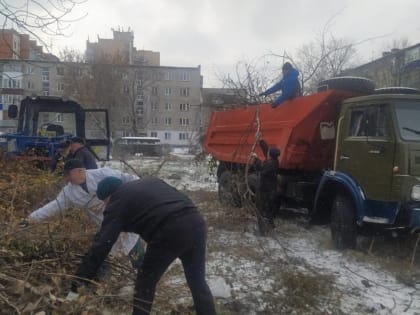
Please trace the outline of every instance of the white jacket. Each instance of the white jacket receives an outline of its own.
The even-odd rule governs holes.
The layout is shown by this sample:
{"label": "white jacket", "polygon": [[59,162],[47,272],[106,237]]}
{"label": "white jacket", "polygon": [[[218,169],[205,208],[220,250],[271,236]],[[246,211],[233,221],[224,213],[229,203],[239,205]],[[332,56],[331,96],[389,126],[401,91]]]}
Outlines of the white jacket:
{"label": "white jacket", "polygon": [[[86,184],[89,192],[86,192],[80,185],[76,185],[69,183],[64,187],[55,199],[47,204],[31,213],[29,217],[36,221],[41,221],[50,218],[59,214],[63,215],[72,206],[83,209],[86,211],[91,221],[100,227],[103,220],[104,203],[96,197],[97,184],[106,177],[111,176],[118,177],[125,183],[139,179],[137,176],[121,172],[119,171],[105,167],[103,168],[86,170]],[[139,235],[132,233],[121,233],[118,240],[114,245],[111,251],[113,255],[120,253],[128,254],[138,241]]]}

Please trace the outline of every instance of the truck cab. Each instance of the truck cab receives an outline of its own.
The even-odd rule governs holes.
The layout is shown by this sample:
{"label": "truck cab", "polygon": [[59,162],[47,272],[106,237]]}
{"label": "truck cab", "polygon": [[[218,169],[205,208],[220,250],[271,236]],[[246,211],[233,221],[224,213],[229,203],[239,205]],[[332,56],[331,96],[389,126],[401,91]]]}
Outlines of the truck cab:
{"label": "truck cab", "polygon": [[417,231],[420,227],[420,95],[388,94],[376,94],[347,99],[343,102],[337,125],[336,145],[333,169],[325,172],[318,188],[314,210],[312,216],[316,219],[320,217],[331,219],[331,229],[334,242],[338,248],[355,247],[357,231],[374,232],[379,225],[387,230],[396,232],[405,231]]}
{"label": "truck cab", "polygon": [[108,111],[100,109],[85,109],[78,103],[72,100],[56,97],[44,96],[46,97],[28,97],[21,101],[19,110],[13,105],[9,107],[9,118],[16,118],[18,120],[16,133],[11,133],[0,135],[5,140],[3,147],[8,157],[13,157],[21,159],[41,161],[47,163],[52,159],[57,152],[60,142],[67,140],[75,136],[79,137],[85,140],[86,146],[90,148],[98,160],[109,160],[109,146],[110,144]]}

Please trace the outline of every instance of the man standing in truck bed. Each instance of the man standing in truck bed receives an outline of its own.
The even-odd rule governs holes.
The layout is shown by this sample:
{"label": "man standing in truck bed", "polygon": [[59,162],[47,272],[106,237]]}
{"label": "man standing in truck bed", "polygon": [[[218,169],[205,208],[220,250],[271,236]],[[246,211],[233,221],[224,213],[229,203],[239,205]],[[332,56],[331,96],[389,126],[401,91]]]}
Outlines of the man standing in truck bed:
{"label": "man standing in truck bed", "polygon": [[271,94],[281,90],[282,94],[273,101],[272,106],[274,108],[278,106],[286,100],[289,100],[301,95],[301,87],[299,81],[299,71],[294,68],[289,62],[285,62],[282,68],[283,77],[280,81],[273,86],[268,89],[264,92],[259,95],[262,96],[267,96]]}

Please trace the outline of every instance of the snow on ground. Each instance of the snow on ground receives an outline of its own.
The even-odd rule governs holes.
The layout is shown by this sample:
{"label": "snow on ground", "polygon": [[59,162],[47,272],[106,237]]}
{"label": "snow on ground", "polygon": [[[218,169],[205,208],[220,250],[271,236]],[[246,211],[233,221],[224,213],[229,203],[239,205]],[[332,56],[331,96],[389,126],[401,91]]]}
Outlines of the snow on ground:
{"label": "snow on ground", "polygon": [[168,157],[139,157],[134,160],[130,160],[125,163],[118,161],[111,161],[106,163],[106,166],[119,169],[126,171],[130,171],[130,168],[126,164],[135,169],[140,176],[153,175],[160,177],[178,189],[194,191],[200,189],[213,191],[217,190],[217,180],[215,176],[210,174],[206,162],[196,162],[193,155],[180,154],[182,155],[172,155]]}
{"label": "snow on ground", "polygon": [[[394,272],[386,269],[379,262],[386,257],[374,257],[359,250],[342,252],[331,249],[328,228],[313,226],[309,227],[298,219],[277,219],[276,228],[268,237],[257,236],[254,219],[249,214],[243,213],[246,218],[242,222],[233,220],[229,225],[229,213],[234,211],[238,212],[245,210],[222,207],[217,201],[217,185],[215,175],[210,175],[207,162],[195,162],[193,156],[181,154],[167,158],[149,158],[143,157],[127,162],[141,174],[157,175],[179,189],[185,190],[202,210],[209,223],[207,274],[210,286],[219,306],[228,314],[311,314],[315,313],[332,314],[420,314],[420,283],[417,278],[410,282],[401,282]],[[164,286],[175,289],[183,286],[183,290],[176,290],[177,303],[189,305],[191,301],[178,261],[162,280]],[[114,161],[106,165],[127,170],[123,163]],[[408,267],[410,263],[397,261],[403,269]],[[413,267],[412,274],[419,276],[419,267]],[[298,304],[302,299],[303,305]]]}

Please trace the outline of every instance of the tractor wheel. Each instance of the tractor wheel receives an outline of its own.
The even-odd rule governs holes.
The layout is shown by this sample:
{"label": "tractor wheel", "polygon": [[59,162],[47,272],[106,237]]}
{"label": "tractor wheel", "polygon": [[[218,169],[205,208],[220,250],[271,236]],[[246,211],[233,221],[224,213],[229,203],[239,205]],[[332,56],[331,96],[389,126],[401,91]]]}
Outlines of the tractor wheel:
{"label": "tractor wheel", "polygon": [[331,233],[334,244],[337,249],[350,249],[355,248],[357,239],[357,229],[355,215],[355,211],[352,201],[346,196],[340,194],[336,196],[332,206],[331,219]]}
{"label": "tractor wheel", "polygon": [[353,77],[347,76],[349,77],[338,77],[332,78],[322,81],[318,85],[318,92],[326,91],[327,90],[332,89],[350,91],[369,94],[374,92],[374,82],[370,79],[359,77]]}
{"label": "tractor wheel", "polygon": [[224,170],[220,176],[218,182],[218,195],[220,203],[224,205],[239,207],[241,206],[241,200],[239,192],[235,189],[236,185],[234,185],[232,178],[232,173],[228,170]]}

